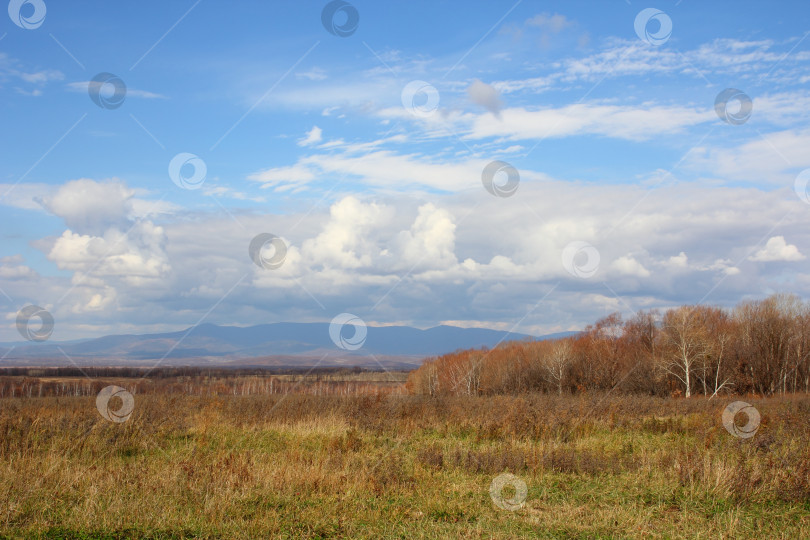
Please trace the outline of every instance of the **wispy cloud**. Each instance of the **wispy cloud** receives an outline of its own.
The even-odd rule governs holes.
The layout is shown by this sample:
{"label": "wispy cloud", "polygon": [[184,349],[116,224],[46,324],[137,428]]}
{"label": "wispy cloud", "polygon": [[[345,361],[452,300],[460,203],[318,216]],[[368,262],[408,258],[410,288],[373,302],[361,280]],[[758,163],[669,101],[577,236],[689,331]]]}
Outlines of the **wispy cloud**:
{"label": "wispy cloud", "polygon": [[[126,92],[126,97],[132,97],[148,99],[168,99],[168,97],[160,94],[134,88],[127,87]],[[68,89],[73,92],[87,92],[91,81],[78,81],[66,84]]]}

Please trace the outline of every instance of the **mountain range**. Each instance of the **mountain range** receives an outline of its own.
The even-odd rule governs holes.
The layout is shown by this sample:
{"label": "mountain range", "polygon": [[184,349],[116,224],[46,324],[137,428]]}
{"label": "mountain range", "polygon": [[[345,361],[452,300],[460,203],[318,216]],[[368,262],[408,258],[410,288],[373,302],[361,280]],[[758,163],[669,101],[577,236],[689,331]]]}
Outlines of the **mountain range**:
{"label": "mountain range", "polygon": [[[353,366],[397,368],[409,368],[419,365],[424,358],[469,348],[491,348],[504,341],[550,339],[567,336],[574,332],[567,332],[538,336],[480,328],[465,328],[443,325],[423,330],[406,326],[367,327],[366,339],[358,350],[345,350],[337,346],[330,336],[330,323],[274,323],[245,327],[202,324],[177,332],[137,335],[111,335],[98,338],[66,342],[25,342],[0,344],[1,365],[152,365],[159,361],[163,365],[281,366]],[[353,330],[348,326],[343,329],[344,340],[352,341]]]}

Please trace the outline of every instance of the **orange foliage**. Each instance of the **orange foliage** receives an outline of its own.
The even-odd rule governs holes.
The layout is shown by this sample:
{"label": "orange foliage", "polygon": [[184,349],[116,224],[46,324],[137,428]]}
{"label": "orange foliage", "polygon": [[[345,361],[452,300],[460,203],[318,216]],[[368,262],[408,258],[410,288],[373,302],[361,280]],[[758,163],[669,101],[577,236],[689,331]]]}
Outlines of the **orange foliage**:
{"label": "orange foliage", "polygon": [[709,306],[686,306],[668,309],[662,316],[657,310],[640,312],[626,321],[617,313],[604,317],[574,336],[558,340],[506,342],[491,350],[481,349],[458,351],[428,360],[409,376],[407,388],[414,394],[443,395],[516,394],[533,391],[567,393],[601,390],[664,396],[716,395],[723,393],[765,393],[810,392],[810,306],[794,296],[776,295],[760,301],[744,303],[731,311]]}

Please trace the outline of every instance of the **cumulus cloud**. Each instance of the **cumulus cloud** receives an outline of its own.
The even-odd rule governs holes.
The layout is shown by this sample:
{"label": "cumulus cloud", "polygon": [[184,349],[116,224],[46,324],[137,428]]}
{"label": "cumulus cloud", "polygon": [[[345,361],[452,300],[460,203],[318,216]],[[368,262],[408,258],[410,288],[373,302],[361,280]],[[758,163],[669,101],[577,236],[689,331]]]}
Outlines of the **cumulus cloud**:
{"label": "cumulus cloud", "polygon": [[758,251],[750,257],[750,260],[760,262],[786,261],[787,262],[804,260],[806,257],[799,250],[796,245],[787,244],[783,236],[774,236],[768,240],[764,248]]}
{"label": "cumulus cloud", "polygon": [[455,233],[456,227],[453,216],[445,209],[439,208],[430,202],[419,207],[417,216],[410,230],[400,232],[399,239],[401,246],[401,260],[410,268],[420,267],[438,269],[445,269],[456,264],[455,249]]}
{"label": "cumulus cloud", "polygon": [[686,268],[688,265],[688,257],[685,252],[681,251],[677,256],[673,256],[668,259],[668,263],[672,266],[678,268]]}
{"label": "cumulus cloud", "polygon": [[333,265],[346,270],[370,265],[379,252],[371,240],[373,231],[384,224],[389,215],[386,208],[374,203],[365,204],[354,197],[347,197],[330,207],[330,219],[317,237],[304,242],[302,252],[312,262],[319,265]]}
{"label": "cumulus cloud", "polygon": [[172,207],[159,201],[146,201],[134,198],[135,192],[124,181],[116,179],[103,181],[81,179],[71,181],[37,198],[42,208],[62,219],[68,228],[58,236],[38,239],[34,243],[58,269],[72,273],[71,286],[60,294],[66,300],[63,309],[76,314],[92,311],[109,315],[115,311],[123,289],[125,298],[135,298],[145,287],[153,287],[169,275],[171,267],[166,251],[167,237],[164,228],[147,219],[159,211],[169,211]]}
{"label": "cumulus cloud", "polygon": [[[653,188],[636,185],[587,185],[558,181],[532,170],[521,170],[521,191],[507,199],[493,197],[480,186],[480,170],[471,174],[473,189],[439,195],[389,193],[375,196],[340,195],[324,207],[277,213],[230,209],[237,221],[220,212],[162,216],[159,226],[148,218],[119,220],[110,208],[127,209],[132,190],[123,182],[65,183],[47,200],[53,209],[75,226],[35,243],[57,267],[70,275],[65,282],[28,273],[20,256],[0,261],[0,286],[45,305],[49,299],[64,328],[96,321],[110,329],[138,331],[160,319],[164,325],[192,324],[215,304],[209,322],[231,324],[291,320],[325,320],[347,310],[372,323],[396,321],[428,327],[444,320],[488,321],[488,325],[512,325],[526,315],[518,330],[541,333],[579,328],[610,310],[633,310],[699,301],[711,290],[708,302],[735,303],[742,295],[779,286],[780,275],[789,270],[810,290],[810,277],[790,265],[810,243],[810,219],[797,211],[790,244],[778,235],[746,262],[746,248],[792,209],[805,208],[800,200],[772,191],[680,183]],[[288,245],[287,259],[279,270],[259,269],[247,255],[247,244],[260,231],[280,235]],[[587,280],[569,275],[560,261],[564,247],[575,240],[585,240],[600,251],[600,272]],[[109,209],[92,202],[101,194],[108,198]],[[77,203],[76,193],[85,193],[87,201]],[[398,156],[397,163],[408,163],[408,157]],[[759,260],[771,261],[766,272]]]}
{"label": "cumulus cloud", "polygon": [[61,269],[74,270],[91,273],[96,276],[113,276],[122,278],[130,284],[137,285],[144,278],[156,278],[164,274],[168,269],[167,260],[161,249],[165,239],[163,229],[148,222],[137,223],[127,234],[112,228],[102,236],[81,235],[68,230],[55,240],[47,256]]}
{"label": "cumulus cloud", "polygon": [[613,262],[611,266],[621,274],[639,277],[650,277],[650,272],[641,263],[631,256],[621,256]]}
{"label": "cumulus cloud", "polygon": [[122,180],[112,180],[100,182],[88,179],[81,179],[68,182],[60,187],[56,192],[41,199],[41,204],[53,214],[63,219],[71,229],[83,232],[100,233],[112,226],[124,226],[131,216],[134,193]]}

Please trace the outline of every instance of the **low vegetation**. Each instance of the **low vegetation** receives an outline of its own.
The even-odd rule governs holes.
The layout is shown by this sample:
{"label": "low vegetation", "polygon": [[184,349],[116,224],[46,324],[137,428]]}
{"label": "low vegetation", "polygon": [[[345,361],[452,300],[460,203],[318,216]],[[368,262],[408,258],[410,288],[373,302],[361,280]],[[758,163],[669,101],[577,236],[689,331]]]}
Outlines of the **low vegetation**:
{"label": "low vegetation", "polygon": [[[303,395],[185,395],[151,392],[136,394],[133,416],[121,424],[102,419],[93,397],[20,397],[0,399],[0,536],[42,538],[591,538],[603,537],[704,538],[810,538],[810,396],[789,395],[749,400],[761,414],[761,426],[752,439],[735,438],[722,426],[721,415],[728,399],[681,399],[585,392],[578,395],[528,394],[509,396],[414,396],[386,394],[352,397]],[[511,511],[497,507],[489,491],[494,478],[508,471],[526,483],[527,497]],[[507,487],[502,496],[513,497],[515,488]]]}

